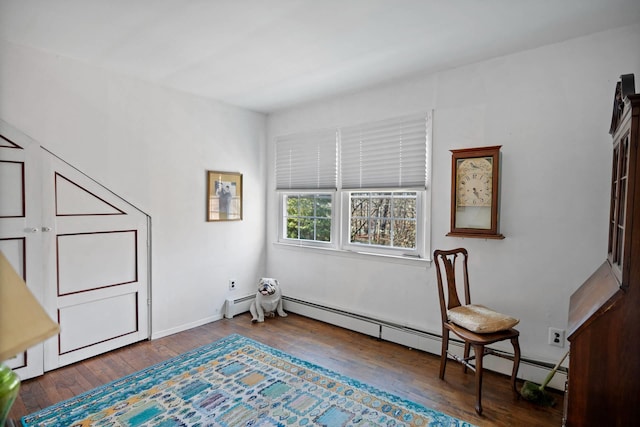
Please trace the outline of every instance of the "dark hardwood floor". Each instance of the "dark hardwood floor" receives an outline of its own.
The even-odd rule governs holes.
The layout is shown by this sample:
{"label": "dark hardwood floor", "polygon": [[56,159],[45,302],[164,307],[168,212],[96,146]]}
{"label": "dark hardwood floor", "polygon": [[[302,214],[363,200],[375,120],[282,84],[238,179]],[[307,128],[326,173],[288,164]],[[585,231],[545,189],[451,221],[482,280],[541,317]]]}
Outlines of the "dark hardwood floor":
{"label": "dark hardwood floor", "polygon": [[40,377],[23,382],[20,393],[10,413],[11,418],[16,419],[116,379],[233,333],[241,334],[305,360],[319,365],[391,393],[479,426],[560,426],[562,414],[562,393],[553,392],[558,404],[553,408],[544,408],[515,397],[509,386],[509,379],[505,376],[485,371],[483,386],[483,416],[478,416],[474,410],[474,376],[472,372],[464,374],[460,364],[453,362],[448,364],[445,382],[438,378],[439,357],[310,319],[292,313],[286,318],[269,318],[262,324],[251,324],[249,313],[230,319],[225,319],[163,338],[134,344],[48,373]]}

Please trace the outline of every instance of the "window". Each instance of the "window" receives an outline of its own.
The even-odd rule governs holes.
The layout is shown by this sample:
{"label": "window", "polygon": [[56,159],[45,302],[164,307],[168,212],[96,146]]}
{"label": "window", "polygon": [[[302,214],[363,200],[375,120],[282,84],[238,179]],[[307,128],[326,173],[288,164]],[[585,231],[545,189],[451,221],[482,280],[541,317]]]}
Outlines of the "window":
{"label": "window", "polygon": [[279,241],[283,242],[319,246],[332,246],[334,242],[334,196],[337,186],[337,151],[335,130],[328,130],[282,137],[278,138],[276,145],[276,178],[277,188],[280,192],[281,201],[279,235]]}
{"label": "window", "polygon": [[360,193],[350,193],[350,220],[349,243],[353,244],[379,246],[393,248],[401,248],[416,249],[416,206],[417,192],[374,192]]}
{"label": "window", "polygon": [[331,243],[332,207],[332,195],[325,193],[318,193],[314,194],[283,194],[284,208],[284,222],[286,225],[284,238],[302,241]]}
{"label": "window", "polygon": [[328,131],[300,134],[278,138],[276,142],[276,179],[281,201],[279,241],[311,246],[324,245],[337,249],[386,255],[424,257],[430,249],[426,247],[428,229],[426,225],[428,161],[431,133],[431,116],[422,114],[391,119]]}

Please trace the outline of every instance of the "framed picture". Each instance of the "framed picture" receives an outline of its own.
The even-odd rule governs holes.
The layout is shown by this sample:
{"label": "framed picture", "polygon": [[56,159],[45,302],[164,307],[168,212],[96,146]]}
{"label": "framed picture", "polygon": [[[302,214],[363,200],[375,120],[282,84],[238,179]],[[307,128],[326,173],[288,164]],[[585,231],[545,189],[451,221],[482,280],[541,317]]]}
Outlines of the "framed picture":
{"label": "framed picture", "polygon": [[230,172],[211,171],[207,171],[207,199],[206,203],[207,215],[207,221],[225,221],[242,220],[242,174]]}

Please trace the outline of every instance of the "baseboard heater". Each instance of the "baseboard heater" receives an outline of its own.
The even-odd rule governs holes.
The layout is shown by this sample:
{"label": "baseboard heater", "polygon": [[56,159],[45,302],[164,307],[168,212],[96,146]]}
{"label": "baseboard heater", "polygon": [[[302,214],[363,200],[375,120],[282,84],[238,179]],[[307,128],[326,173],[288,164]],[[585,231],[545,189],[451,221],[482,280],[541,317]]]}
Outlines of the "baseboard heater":
{"label": "baseboard heater", "polygon": [[[379,339],[396,343],[411,348],[439,355],[441,351],[442,335],[413,328],[387,321],[286,296],[283,297],[284,310],[371,336]],[[522,358],[518,377],[528,379],[540,384],[555,364],[527,358]],[[225,317],[230,318],[248,311],[256,295],[251,295],[235,299],[231,298],[226,299]],[[511,362],[501,358],[487,357],[484,361],[484,368],[507,375],[511,374]],[[567,369],[562,366],[548,386],[559,390],[564,390]],[[462,356],[463,352],[463,342],[452,337],[450,341],[452,352]],[[506,356],[514,356],[506,351],[496,350]]]}
{"label": "baseboard heater", "polygon": [[229,319],[235,316],[246,312],[250,310],[251,303],[255,300],[255,294],[237,298],[227,298],[225,304],[225,308],[224,317]]}

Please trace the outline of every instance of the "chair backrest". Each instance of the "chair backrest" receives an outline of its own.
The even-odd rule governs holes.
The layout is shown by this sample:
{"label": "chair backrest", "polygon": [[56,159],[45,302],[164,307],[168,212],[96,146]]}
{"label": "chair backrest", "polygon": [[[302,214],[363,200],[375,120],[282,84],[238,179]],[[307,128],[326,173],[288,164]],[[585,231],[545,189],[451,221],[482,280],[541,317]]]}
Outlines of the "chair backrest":
{"label": "chair backrest", "polygon": [[[440,307],[443,324],[448,321],[447,310],[462,305],[461,301],[458,294],[457,282],[456,278],[463,278],[464,300],[464,305],[471,304],[469,288],[468,271],[467,267],[468,263],[468,253],[466,249],[462,248],[448,250],[434,250],[434,259],[436,263],[437,279]],[[446,280],[446,294],[444,285]],[[456,264],[461,261],[461,265]]]}

